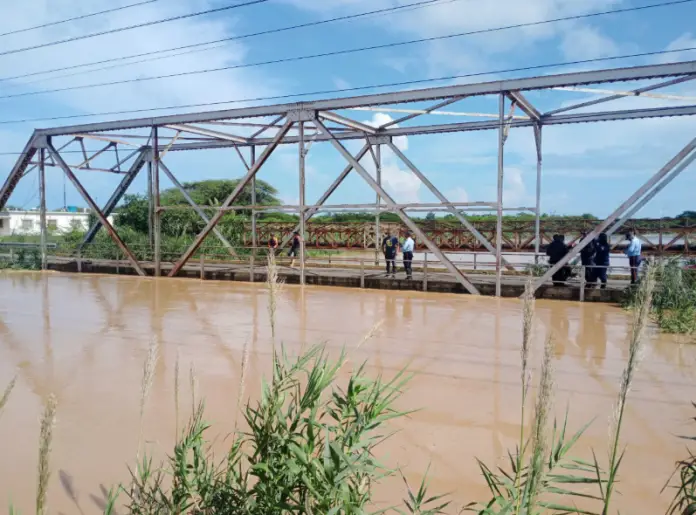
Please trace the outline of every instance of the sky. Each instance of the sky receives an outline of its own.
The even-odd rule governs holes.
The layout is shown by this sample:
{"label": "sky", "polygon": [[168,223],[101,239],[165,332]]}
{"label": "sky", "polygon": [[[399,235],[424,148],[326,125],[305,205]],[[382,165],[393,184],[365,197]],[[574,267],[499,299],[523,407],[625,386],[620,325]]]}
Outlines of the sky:
{"label": "sky", "polygon": [[[488,33],[351,54],[86,89],[46,93],[40,91],[149,76],[201,70],[499,27],[665,1],[609,0],[439,0],[427,6],[210,45],[196,52],[73,75],[74,70],[7,80],[2,79],[122,56],[198,43],[410,3],[417,0],[272,0],[258,4],[43,48],[0,56],[0,181],[5,178],[35,128],[140,116],[144,114],[79,118],[63,121],[16,122],[20,120],[235,100],[492,72],[488,74],[434,82],[428,86],[696,59],[695,51],[507,73],[500,70],[629,54],[696,47],[696,2],[639,11]],[[695,136],[696,120],[687,118],[656,119],[546,127],[543,134],[542,211],[547,213],[608,215]],[[7,35],[3,33],[138,2],[134,0],[29,0],[25,2],[5,2],[0,8],[0,53],[90,33],[228,5],[242,0],[161,0],[78,21]],[[396,143],[451,201],[496,201],[497,131],[400,138]],[[532,129],[513,129],[506,144],[504,195],[505,207],[533,207],[535,202],[536,158]],[[232,149],[202,152],[171,152],[164,160],[180,181],[240,177],[245,171]],[[695,207],[696,165],[692,165],[637,214],[644,217],[672,216]],[[346,161],[327,143],[312,145],[307,158],[307,203],[315,201],[345,167]],[[383,178],[386,190],[399,202],[434,202],[434,197],[392,153],[383,151]],[[298,203],[297,146],[283,146],[272,157],[258,176],[276,186],[284,203]],[[648,107],[694,103],[696,83],[685,83],[659,92],[693,97],[690,101],[626,97],[601,109]],[[528,95],[541,112],[598,97],[584,92],[547,91]],[[375,202],[375,193],[353,173],[331,198],[331,204]],[[85,171],[77,173],[98,203],[104,205],[121,177]],[[38,203],[36,171],[24,177],[8,204],[33,209]],[[62,207],[64,178],[56,168],[47,169],[47,202],[49,209]],[[445,110],[486,113],[497,113],[497,98],[483,96],[448,106]],[[400,115],[386,112],[342,112],[367,124],[378,125]],[[66,188],[67,205],[86,205],[69,182]],[[426,123],[449,123],[462,118],[429,116]],[[135,181],[130,193],[146,191],[144,174]],[[260,104],[249,101],[219,105],[220,109]],[[625,90],[637,85],[621,84],[601,87]],[[154,114],[189,112],[193,109],[175,109]],[[355,152],[361,145],[354,141],[345,146]],[[371,173],[375,168],[369,159],[362,162]],[[301,97],[305,100],[330,96],[318,94]],[[163,177],[162,188],[172,185]]]}

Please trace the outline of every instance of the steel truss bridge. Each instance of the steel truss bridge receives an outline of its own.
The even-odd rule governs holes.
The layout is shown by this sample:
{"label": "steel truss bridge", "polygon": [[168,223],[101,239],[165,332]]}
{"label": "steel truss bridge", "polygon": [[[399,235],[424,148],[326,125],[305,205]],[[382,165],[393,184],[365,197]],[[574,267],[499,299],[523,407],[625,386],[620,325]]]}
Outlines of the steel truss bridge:
{"label": "steel truss bridge", "polygon": [[[380,222],[378,231],[374,222],[308,222],[305,227],[306,248],[329,249],[374,249],[377,233],[384,234],[387,229],[393,234],[403,233],[406,229],[405,224]],[[621,231],[631,230],[642,240],[644,253],[691,255],[696,249],[696,219],[633,219],[625,222]],[[483,244],[468,230],[459,223],[449,223],[440,221],[430,222],[418,221],[418,226],[440,249],[448,251],[463,251],[488,252]],[[541,246],[550,243],[554,234],[565,234],[567,243],[576,244],[583,234],[591,232],[597,224],[597,220],[571,218],[546,220],[542,218],[540,225]],[[503,251],[508,252],[534,252],[536,240],[536,221],[503,221]],[[289,222],[267,222],[259,221],[256,225],[255,239],[250,224],[246,225],[242,245],[250,247],[257,243],[264,245],[273,235],[288,235],[295,229],[297,224]],[[497,221],[472,221],[472,225],[489,240],[495,239]],[[416,241],[416,249],[428,249],[424,242]],[[620,246],[620,240],[616,238],[612,241],[614,250]]]}
{"label": "steel truss bridge", "polygon": [[[146,168],[151,205],[150,216],[154,242],[154,275],[162,275],[160,226],[162,212],[175,206],[160,206],[160,177],[167,176],[207,225],[166,273],[175,277],[211,233],[233,252],[232,244],[215,228],[227,211],[252,210],[253,246],[258,244],[256,213],[267,209],[299,214],[297,230],[306,235],[308,221],[320,211],[366,211],[375,213],[375,238],[380,239],[379,215],[383,212],[395,213],[415,236],[471,294],[480,294],[474,283],[445,256],[436,235],[431,235],[408,215],[414,212],[438,211],[452,214],[482,249],[496,256],[496,295],[500,295],[503,268],[509,267],[502,254],[509,232],[502,226],[505,211],[525,211],[535,214],[533,246],[537,254],[545,238],[541,223],[542,151],[542,128],[560,125],[696,115],[696,104],[623,110],[619,105],[622,98],[655,95],[649,92],[696,79],[696,61],[571,73],[292,103],[94,123],[35,130],[0,190],[0,211],[21,179],[30,171],[38,168],[41,209],[42,257],[46,263],[45,167],[60,168],[99,219],[88,232],[83,243],[88,245],[103,226],[141,276],[147,273],[107,219],[140,172]],[[393,142],[398,136],[434,136],[438,134],[497,130],[498,150],[496,198],[485,202],[451,202]],[[238,156],[243,176],[236,188],[209,217],[210,206],[197,206],[164,161],[168,153],[227,149]],[[590,232],[578,241],[573,250],[534,283],[535,291],[601,232],[614,233],[696,159],[696,137],[635,191],[604,220],[593,223]],[[537,162],[535,207],[509,206],[503,203],[505,142],[511,129],[531,129],[534,134]],[[279,145],[298,146],[297,178],[300,192],[299,204],[268,207],[255,204],[255,177]],[[347,163],[334,182],[317,201],[308,204],[305,193],[305,159],[311,145],[329,143]],[[391,196],[382,186],[382,149],[389,149],[439,201],[435,203],[404,204]],[[650,84],[614,92],[599,98],[542,112],[526,96],[531,92],[577,89],[581,86],[651,80]],[[463,118],[479,117],[476,121],[433,123],[443,108],[480,96],[497,97],[498,111],[494,116],[477,113],[457,113]],[[374,203],[330,205],[326,202],[352,171],[361,177],[377,195]],[[105,206],[98,206],[77,176],[76,171],[121,174],[122,180]],[[364,110],[403,113],[400,117],[376,127],[356,121],[351,114]],[[493,211],[496,215],[495,231],[476,228],[462,213],[468,211]],[[252,205],[243,206],[234,204],[245,186],[252,186]],[[355,155],[345,148],[345,141],[362,140],[363,146]],[[370,174],[361,163],[364,158],[373,160],[376,173]],[[96,150],[87,150],[86,142],[104,145]],[[301,280],[304,284],[304,262],[301,258]],[[67,163],[67,153],[80,157]],[[603,111],[606,102],[616,103]]]}

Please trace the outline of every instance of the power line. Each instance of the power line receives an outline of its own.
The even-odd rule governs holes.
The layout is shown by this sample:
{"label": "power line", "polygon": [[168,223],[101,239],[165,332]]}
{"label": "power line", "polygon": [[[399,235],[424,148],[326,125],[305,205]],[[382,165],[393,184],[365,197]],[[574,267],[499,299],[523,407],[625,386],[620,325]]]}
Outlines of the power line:
{"label": "power line", "polygon": [[236,8],[249,6],[267,2],[270,0],[250,0],[244,3],[235,4],[218,8],[195,12],[152,21],[108,30],[95,33],[86,34],[52,42],[0,52],[0,56],[9,55],[42,48],[54,46],[70,42],[92,38],[96,37],[160,24],[214,13],[220,12]]}
{"label": "power line", "polygon": [[166,79],[253,67],[291,62],[384,49],[481,34],[542,25],[560,22],[634,11],[691,3],[696,0],[674,0],[670,2],[585,14],[511,25],[452,34],[384,44],[313,54],[276,59],[252,63],[248,63],[198,70],[179,72],[168,74],[81,85],[45,90],[33,91],[0,96],[0,99],[4,99],[95,88]]}
{"label": "power line", "polygon": [[193,104],[185,104],[172,106],[82,114],[40,118],[0,121],[0,125],[42,122],[91,117],[142,113],[146,112],[207,107],[231,104],[289,99],[306,96],[312,96],[359,91],[392,87],[400,87],[435,82],[508,73],[543,69],[625,59],[669,54],[696,50],[696,47],[655,51],[589,59],[537,65],[506,69],[449,76],[445,77],[421,79],[407,81],[350,87],[346,88],[287,94],[270,96]]}
{"label": "power line", "polygon": [[119,7],[70,18],[25,28],[12,31],[0,34],[0,37],[26,32],[34,30],[67,23],[93,17],[100,15],[123,10],[156,2],[160,0],[146,0],[140,2]]}
{"label": "power line", "polygon": [[[388,13],[403,10],[412,10],[438,4],[443,0],[425,0],[419,2],[349,15],[273,29],[204,42],[186,45],[160,50],[118,57],[76,65],[29,73],[15,76],[0,78],[0,82],[19,79],[28,77],[81,68],[142,57],[188,49],[192,49],[214,44],[223,43],[260,36],[316,26],[335,22]],[[130,63],[125,63],[121,66],[146,62],[154,59],[147,59]],[[161,57],[168,58],[192,52],[182,52],[184,53]],[[109,68],[102,68],[95,70],[91,70],[82,73],[89,73]],[[450,0],[443,3],[449,3],[462,0]],[[79,74],[71,74],[56,78],[73,76]],[[197,51],[205,51],[210,49],[203,49]]]}

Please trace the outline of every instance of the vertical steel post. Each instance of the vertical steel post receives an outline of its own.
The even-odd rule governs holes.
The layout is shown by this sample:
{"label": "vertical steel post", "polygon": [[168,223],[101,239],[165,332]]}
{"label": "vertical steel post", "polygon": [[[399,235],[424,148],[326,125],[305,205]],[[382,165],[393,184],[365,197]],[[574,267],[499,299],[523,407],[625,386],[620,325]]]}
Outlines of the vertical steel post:
{"label": "vertical steel post", "polygon": [[46,199],[45,176],[45,148],[42,147],[39,152],[39,190],[40,198],[40,230],[41,238],[40,242],[41,250],[41,269],[46,271],[47,265],[46,231]]}
{"label": "vertical steel post", "polygon": [[585,298],[586,278],[586,266],[583,265],[581,268],[580,288],[580,292],[579,297],[580,302],[584,302]]}
{"label": "vertical steel post", "polygon": [[154,235],[153,231],[154,225],[154,214],[153,191],[153,184],[152,161],[151,158],[147,164],[147,186],[148,208],[148,240],[151,251],[154,246]]}
{"label": "vertical steel post", "polygon": [[[375,265],[379,266],[379,256],[381,244],[380,219],[380,210],[381,198],[378,192],[376,194],[376,204],[375,227]],[[376,182],[381,188],[382,182],[382,171],[381,148],[381,144],[377,144],[375,149],[376,163]]]}
{"label": "vertical steel post", "polygon": [[504,166],[505,121],[505,98],[504,94],[500,94],[499,99],[499,134],[498,157],[497,199],[497,213],[496,236],[496,296],[501,297],[502,265],[502,234],[503,200]]}
{"label": "vertical steel post", "polygon": [[537,158],[536,194],[535,221],[535,264],[538,264],[541,242],[540,230],[541,198],[542,163],[542,125],[537,123],[534,128]]}
{"label": "vertical steel post", "polygon": [[428,257],[427,252],[424,253],[423,272],[423,291],[427,293],[428,287]]}
{"label": "vertical steel post", "polygon": [[158,136],[158,126],[152,127],[152,189],[154,208],[154,222],[153,226],[154,240],[154,273],[155,277],[161,276],[161,215],[160,206],[159,159]]}
{"label": "vertical steel post", "polygon": [[[250,260],[250,282],[254,282],[255,276],[254,272],[255,268],[255,259],[258,245],[257,236],[256,214],[256,210],[252,209],[251,215],[252,249]],[[254,175],[251,180],[251,204],[255,206],[257,202],[256,189],[256,178]],[[254,166],[256,156],[255,147],[253,144],[250,148],[250,167]]]}
{"label": "vertical steel post", "polygon": [[365,288],[365,267],[364,258],[360,257],[360,288]]}
{"label": "vertical steel post", "polygon": [[306,157],[304,138],[304,122],[300,120],[299,125],[299,206],[300,228],[300,234],[301,238],[300,245],[300,284],[305,285],[305,216],[305,155]]}

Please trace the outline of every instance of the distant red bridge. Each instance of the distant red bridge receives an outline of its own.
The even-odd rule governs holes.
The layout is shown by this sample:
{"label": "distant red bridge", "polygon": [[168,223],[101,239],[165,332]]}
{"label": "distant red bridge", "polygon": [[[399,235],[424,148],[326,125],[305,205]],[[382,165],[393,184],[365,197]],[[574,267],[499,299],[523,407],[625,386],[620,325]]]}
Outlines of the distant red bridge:
{"label": "distant red bridge", "polygon": [[[627,222],[622,230],[613,235],[612,242],[616,248],[622,241],[622,233],[629,229],[635,231],[643,243],[643,250],[648,253],[681,254],[693,254],[696,249],[696,219],[635,219]],[[307,225],[307,246],[311,248],[332,249],[366,249],[375,248],[375,223],[316,223],[309,221]],[[457,222],[430,221],[418,223],[420,227],[441,249],[453,251],[485,251],[485,249],[467,229]],[[583,232],[589,232],[598,224],[598,220],[576,219],[542,219],[540,229],[542,245],[549,243],[554,234],[565,234],[566,242],[571,244],[578,241]],[[503,228],[503,247],[506,252],[534,252],[535,222],[531,221],[505,221]],[[257,225],[258,243],[264,246],[272,234],[282,237],[291,233],[296,227],[296,223],[290,222],[279,223],[258,221]],[[496,221],[473,222],[473,224],[489,241],[495,242]],[[393,233],[405,231],[405,227],[398,223],[380,223],[380,231],[383,235],[388,228]],[[244,236],[244,246],[252,246],[251,231],[248,226]],[[423,246],[416,242],[419,249]]]}

